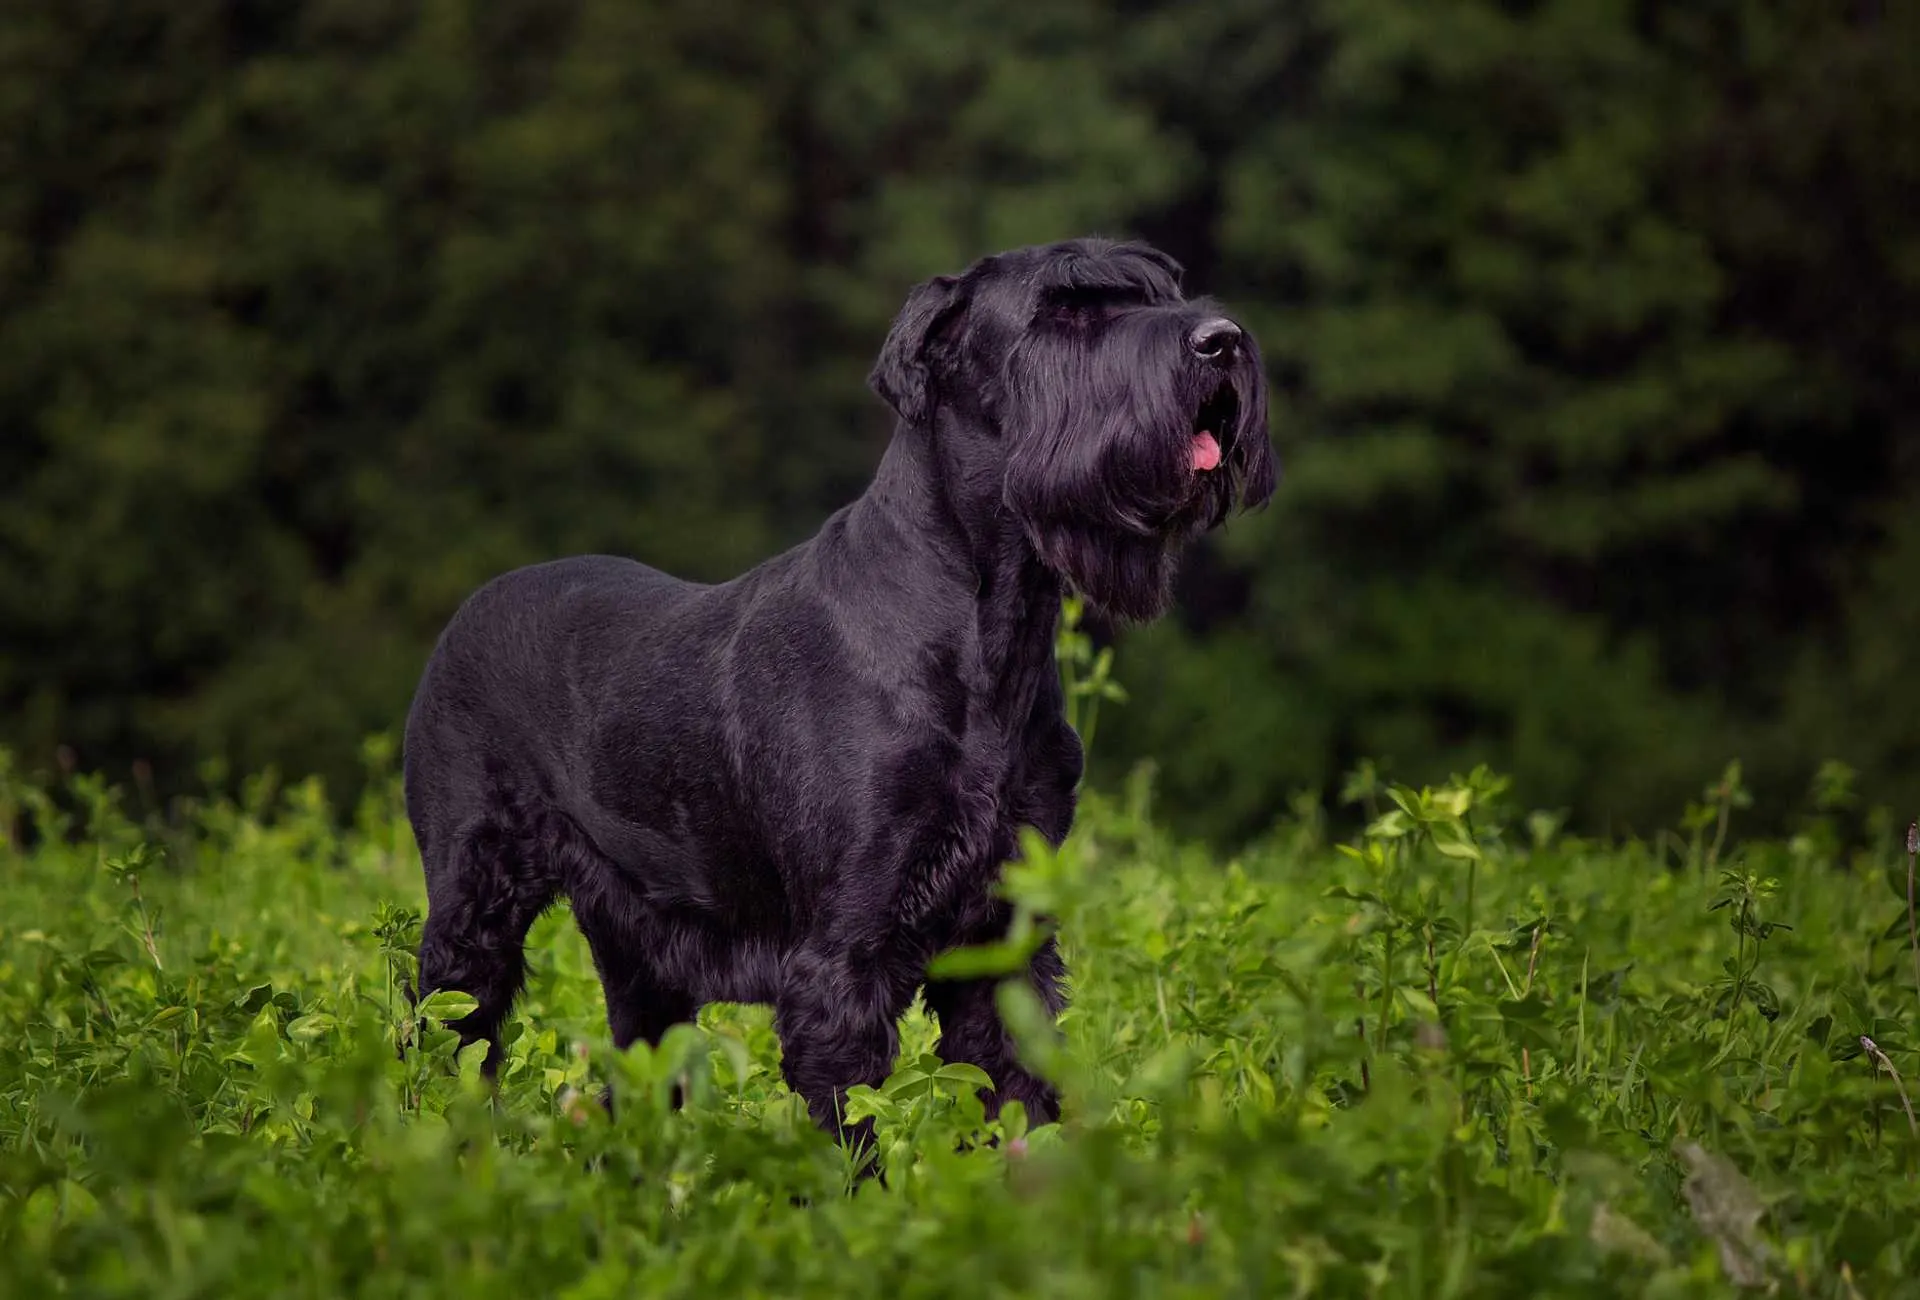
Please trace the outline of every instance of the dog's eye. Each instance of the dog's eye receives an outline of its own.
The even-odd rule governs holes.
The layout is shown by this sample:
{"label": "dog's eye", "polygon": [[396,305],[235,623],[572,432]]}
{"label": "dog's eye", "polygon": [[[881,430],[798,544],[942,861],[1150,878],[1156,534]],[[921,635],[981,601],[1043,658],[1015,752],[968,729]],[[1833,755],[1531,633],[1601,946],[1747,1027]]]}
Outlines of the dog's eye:
{"label": "dog's eye", "polygon": [[1101,304],[1073,303],[1053,305],[1045,314],[1056,324],[1079,327],[1084,327],[1097,323],[1110,314],[1111,308]]}
{"label": "dog's eye", "polygon": [[1127,307],[1138,304],[1137,296],[1127,291],[1108,288],[1073,288],[1053,291],[1045,297],[1041,315],[1055,322],[1064,325],[1081,326],[1096,324]]}

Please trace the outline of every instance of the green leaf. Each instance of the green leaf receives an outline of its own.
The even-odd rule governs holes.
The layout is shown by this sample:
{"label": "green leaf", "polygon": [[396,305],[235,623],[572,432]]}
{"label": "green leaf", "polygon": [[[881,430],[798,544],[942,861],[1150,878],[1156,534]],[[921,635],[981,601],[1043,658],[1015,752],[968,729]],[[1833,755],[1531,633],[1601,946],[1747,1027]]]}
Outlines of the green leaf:
{"label": "green leaf", "polygon": [[967,1063],[959,1062],[945,1065],[935,1072],[933,1077],[953,1090],[993,1089],[992,1079],[977,1066]]}
{"label": "green leaf", "polygon": [[335,1026],[336,1020],[334,1016],[324,1013],[313,1013],[297,1018],[288,1025],[286,1031],[288,1037],[296,1041],[311,1042],[323,1036]]}
{"label": "green leaf", "polygon": [[263,983],[254,986],[231,1001],[230,1006],[250,1016],[273,999],[274,989],[272,983]]}
{"label": "green leaf", "polygon": [[478,1000],[469,994],[454,990],[441,990],[430,995],[419,1003],[418,1011],[421,1016],[445,1024],[457,1021],[473,1013],[478,1007]]}
{"label": "green leaf", "polygon": [[938,955],[928,964],[927,973],[931,980],[964,980],[1013,976],[1024,970],[1038,946],[1024,943],[1003,942],[949,950]]}
{"label": "green leaf", "polygon": [[1550,1009],[1538,993],[1532,993],[1519,1000],[1507,999],[1500,1000],[1497,1005],[1501,1015],[1507,1020],[1521,1022],[1530,1022],[1537,1021],[1545,1017]]}
{"label": "green leaf", "polygon": [[710,1040],[714,1049],[720,1053],[735,1080],[745,1081],[752,1072],[753,1055],[747,1044],[730,1033],[714,1033]]}
{"label": "green leaf", "polygon": [[1376,840],[1390,840],[1402,838],[1412,832],[1414,824],[1406,812],[1399,810],[1391,810],[1382,815],[1366,828],[1364,833],[1366,838]]}
{"label": "green leaf", "polygon": [[901,1114],[900,1108],[890,1097],[865,1085],[856,1085],[848,1090],[844,1110],[845,1117],[849,1123],[857,1123],[863,1120],[870,1119],[889,1124],[897,1122]]}
{"label": "green leaf", "polygon": [[489,1043],[477,1039],[456,1050],[456,1070],[463,1083],[469,1086],[476,1086],[482,1078],[482,1068],[489,1051]]}
{"label": "green leaf", "polygon": [[881,1085],[880,1092],[885,1096],[899,1100],[907,1100],[924,1094],[931,1089],[933,1075],[927,1071],[909,1067],[895,1072]]}
{"label": "green leaf", "polygon": [[[1908,886],[1907,863],[1904,860],[1887,868],[1883,875],[1891,891],[1904,908],[1908,898]],[[1916,888],[1920,888],[1920,882],[1917,882]]]}

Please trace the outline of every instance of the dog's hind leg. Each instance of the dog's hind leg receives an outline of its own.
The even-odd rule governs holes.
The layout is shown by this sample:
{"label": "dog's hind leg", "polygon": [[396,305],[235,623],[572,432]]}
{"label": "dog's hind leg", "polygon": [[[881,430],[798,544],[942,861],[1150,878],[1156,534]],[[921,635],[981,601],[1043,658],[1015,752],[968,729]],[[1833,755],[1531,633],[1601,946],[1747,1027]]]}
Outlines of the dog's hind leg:
{"label": "dog's hind leg", "polygon": [[[624,1051],[637,1040],[655,1046],[673,1024],[692,1021],[699,1007],[692,996],[665,984],[650,963],[638,935],[596,906],[582,907],[576,899],[575,919],[588,943],[603,987],[609,1028],[616,1049]],[[601,1089],[600,1102],[612,1114],[614,1107],[611,1085]],[[677,1082],[671,1092],[671,1105],[678,1109],[684,1102],[684,1093]]]}
{"label": "dog's hind leg", "polygon": [[[1034,1124],[1051,1123],[1059,1117],[1059,1101],[1053,1087],[1027,1070],[1018,1060],[1014,1042],[1004,1026],[996,1004],[995,979],[929,981],[923,990],[927,1006],[941,1028],[935,1054],[947,1062],[978,1065],[994,1082],[994,1092],[982,1094],[990,1118],[1008,1101],[1019,1100]],[[1066,1005],[1063,983],[1066,972],[1054,940],[1050,937],[1030,961],[1027,977],[1051,1018]]]}
{"label": "dog's hind leg", "polygon": [[445,846],[446,858],[428,873],[429,906],[420,949],[420,989],[422,996],[443,989],[471,994],[480,1004],[472,1013],[451,1025],[460,1033],[462,1046],[481,1039],[490,1044],[483,1067],[489,1078],[497,1072],[502,1054],[499,1031],[525,978],[524,943],[532,923],[558,896],[558,884],[534,837],[509,833],[492,820],[481,820],[462,827]]}
{"label": "dog's hind leg", "polygon": [[664,982],[650,961],[637,928],[622,924],[605,905],[584,904],[575,898],[575,920],[587,940],[603,986],[609,1026],[615,1046],[622,1051],[637,1040],[655,1045],[672,1025],[693,1020],[699,1006],[693,996]]}

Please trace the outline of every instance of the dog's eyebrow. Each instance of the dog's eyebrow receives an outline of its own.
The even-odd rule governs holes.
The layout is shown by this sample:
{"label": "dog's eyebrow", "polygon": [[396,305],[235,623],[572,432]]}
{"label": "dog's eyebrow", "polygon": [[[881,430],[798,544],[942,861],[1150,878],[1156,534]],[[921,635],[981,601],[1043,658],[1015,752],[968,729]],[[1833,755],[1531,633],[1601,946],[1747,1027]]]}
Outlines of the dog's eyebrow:
{"label": "dog's eyebrow", "polygon": [[1041,292],[1042,303],[1050,308],[1086,308],[1135,304],[1148,300],[1152,294],[1149,288],[1136,282],[1099,283],[1057,284],[1044,287]]}

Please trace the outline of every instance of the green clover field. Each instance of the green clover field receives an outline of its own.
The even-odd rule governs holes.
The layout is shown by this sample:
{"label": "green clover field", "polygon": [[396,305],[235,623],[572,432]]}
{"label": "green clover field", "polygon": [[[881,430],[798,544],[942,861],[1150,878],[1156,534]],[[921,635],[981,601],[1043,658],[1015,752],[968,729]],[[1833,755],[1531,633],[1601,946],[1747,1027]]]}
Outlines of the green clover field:
{"label": "green clover field", "polygon": [[[1006,879],[1025,916],[1058,919],[1073,972],[1073,1004],[1054,1037],[1008,986],[1002,1003],[1031,1060],[1064,1089],[1063,1122],[1029,1132],[1017,1108],[986,1124],[973,1071],[932,1058],[933,1025],[915,1010],[893,1078],[850,1103],[876,1119],[885,1177],[861,1180],[785,1089],[765,1008],[714,1005],[651,1051],[612,1052],[587,949],[562,909],[541,920],[497,1092],[441,1022],[465,1011],[457,994],[413,1010],[404,996],[423,898],[388,750],[374,746],[369,790],[354,809],[330,809],[317,785],[252,781],[241,799],[209,798],[143,826],[99,780],[0,784],[0,932],[0,1295],[37,1296],[691,1296],[1892,1295],[1920,1293],[1920,1132],[1914,1123],[1916,975],[1903,825],[1873,819],[1867,848],[1843,848],[1844,771],[1825,771],[1791,840],[1744,843],[1735,768],[1651,839],[1604,844],[1563,835],[1554,816],[1509,808],[1503,782],[1481,770],[1438,788],[1406,789],[1358,772],[1347,793],[1364,831],[1340,839],[1307,806],[1231,861],[1173,841],[1155,827],[1147,772],[1117,797],[1086,796],[1077,832],[1057,854],[1035,843]],[[951,958],[977,970],[1011,969],[1019,944]]]}

